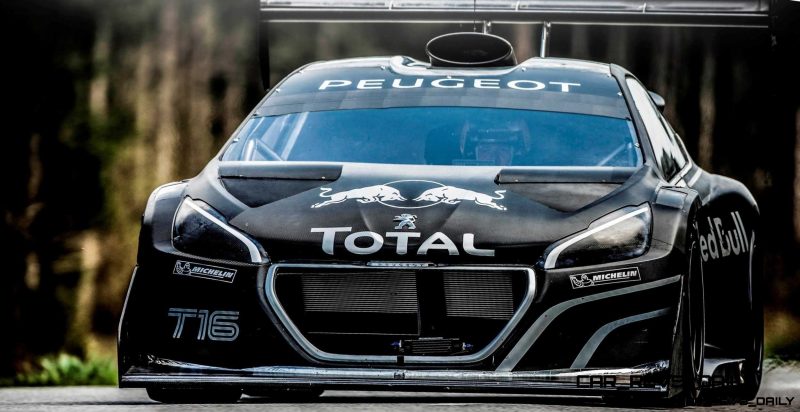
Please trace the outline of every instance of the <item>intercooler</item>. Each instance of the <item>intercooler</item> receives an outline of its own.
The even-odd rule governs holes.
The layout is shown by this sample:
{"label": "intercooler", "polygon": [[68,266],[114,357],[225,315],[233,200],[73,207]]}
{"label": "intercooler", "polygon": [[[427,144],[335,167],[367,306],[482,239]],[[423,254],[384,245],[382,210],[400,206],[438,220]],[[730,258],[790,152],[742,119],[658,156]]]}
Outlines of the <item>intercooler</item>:
{"label": "intercooler", "polygon": [[417,356],[434,355],[469,356],[480,352],[490,344],[499,344],[522,307],[528,305],[533,297],[533,278],[531,269],[521,268],[441,267],[395,268],[325,265],[279,265],[271,269],[267,287],[272,286],[272,306],[290,331],[313,352],[351,356]]}

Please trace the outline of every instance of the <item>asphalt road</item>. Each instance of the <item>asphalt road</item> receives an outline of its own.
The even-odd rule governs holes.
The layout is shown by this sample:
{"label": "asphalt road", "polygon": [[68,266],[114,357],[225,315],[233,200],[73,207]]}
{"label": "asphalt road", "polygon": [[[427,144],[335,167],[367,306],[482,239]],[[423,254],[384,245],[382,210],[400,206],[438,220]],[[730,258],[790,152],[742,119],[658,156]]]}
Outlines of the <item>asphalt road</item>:
{"label": "asphalt road", "polygon": [[[150,401],[143,389],[120,389],[112,387],[49,387],[45,388],[0,388],[0,411],[159,411],[163,410],[244,411],[338,411],[346,412],[367,411],[451,411],[458,410],[481,411],[524,411],[528,412],[576,410],[580,411],[607,410],[627,410],[603,405],[593,398],[575,399],[552,397],[512,395],[457,394],[386,392],[327,391],[320,398],[310,403],[275,403],[263,398],[244,397],[236,405],[164,405]],[[784,405],[788,402],[787,397],[794,397],[791,406],[716,405],[709,407],[694,407],[690,409],[711,410],[746,411],[760,410],[777,411],[800,410],[800,367],[783,366],[770,369],[765,376],[759,396],[781,398]]]}

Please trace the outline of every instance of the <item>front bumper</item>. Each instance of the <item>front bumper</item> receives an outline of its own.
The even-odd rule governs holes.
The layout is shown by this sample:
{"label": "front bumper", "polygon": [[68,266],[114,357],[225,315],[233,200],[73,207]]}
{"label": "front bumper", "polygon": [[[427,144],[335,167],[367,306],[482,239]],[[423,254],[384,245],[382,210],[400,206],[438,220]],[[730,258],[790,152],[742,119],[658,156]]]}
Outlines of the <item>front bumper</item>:
{"label": "front bumper", "polygon": [[[679,297],[682,254],[669,247],[655,244],[646,255],[630,261],[587,268],[563,269],[536,273],[535,296],[499,344],[491,348],[491,353],[469,362],[422,362],[414,364],[328,359],[320,359],[297,342],[284,323],[265,302],[269,265],[246,265],[190,258],[197,263],[236,268],[235,278],[230,282],[172,274],[177,260],[188,261],[189,257],[152,249],[140,255],[140,266],[134,276],[120,326],[119,345],[120,386],[125,387],[315,386],[323,388],[498,391],[602,395],[624,391],[657,395],[666,394],[675,317]],[[640,270],[641,280],[574,289],[569,277],[573,274],[611,270],[634,266]],[[213,325],[207,319],[218,313],[235,314],[236,334],[213,336]]]}

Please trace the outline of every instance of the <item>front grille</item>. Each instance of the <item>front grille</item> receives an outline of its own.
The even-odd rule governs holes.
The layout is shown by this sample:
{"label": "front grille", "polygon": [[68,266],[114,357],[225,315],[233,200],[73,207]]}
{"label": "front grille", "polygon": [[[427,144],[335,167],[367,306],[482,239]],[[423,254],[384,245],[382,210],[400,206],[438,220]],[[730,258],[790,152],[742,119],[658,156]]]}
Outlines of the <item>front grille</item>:
{"label": "front grille", "polygon": [[462,355],[477,352],[491,342],[512,319],[528,295],[530,276],[526,269],[510,269],[386,268],[343,266],[321,266],[280,265],[271,274],[278,309],[284,322],[318,350],[333,354],[389,356],[414,355]]}
{"label": "front grille", "polygon": [[444,281],[447,315],[455,317],[480,318],[506,320],[510,319],[514,312],[514,304],[512,290],[512,277],[506,273],[455,273],[444,273]]}
{"label": "front grille", "polygon": [[417,314],[418,306],[416,287],[416,278],[413,273],[405,273],[394,274],[338,273],[325,274],[319,273],[304,274],[301,278],[304,308],[306,312],[358,313],[406,313]]}

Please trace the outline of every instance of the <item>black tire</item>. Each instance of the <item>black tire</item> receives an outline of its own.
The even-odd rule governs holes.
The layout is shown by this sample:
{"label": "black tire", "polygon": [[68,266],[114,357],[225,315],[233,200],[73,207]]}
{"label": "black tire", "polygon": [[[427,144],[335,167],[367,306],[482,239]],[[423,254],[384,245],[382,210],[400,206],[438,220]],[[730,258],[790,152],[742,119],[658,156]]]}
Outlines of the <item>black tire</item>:
{"label": "black tire", "polygon": [[253,389],[247,389],[243,392],[248,396],[257,397],[265,397],[280,401],[295,401],[304,402],[314,400],[321,396],[324,390],[320,388],[293,388],[289,387],[281,388],[276,388]]}
{"label": "black tire", "polygon": [[743,384],[738,392],[739,399],[750,400],[756,397],[761,382],[764,344],[763,295],[763,272],[760,251],[753,242],[750,252],[750,283],[751,287],[748,294],[751,300],[746,303],[750,306],[749,319],[750,331],[746,333],[744,346],[746,351],[745,360],[742,371]]}
{"label": "black tire", "polygon": [[683,276],[682,283],[682,290],[679,305],[676,333],[673,344],[673,352],[670,367],[670,383],[668,403],[673,406],[692,405],[696,404],[700,396],[702,383],[705,341],[705,306],[703,272],[697,239],[697,229],[695,225],[690,240],[688,273]]}
{"label": "black tire", "polygon": [[186,388],[166,388],[152,387],[147,389],[147,393],[150,398],[155,401],[168,404],[188,404],[211,403],[235,403],[240,399],[242,391],[237,388],[216,388],[212,389]]}

